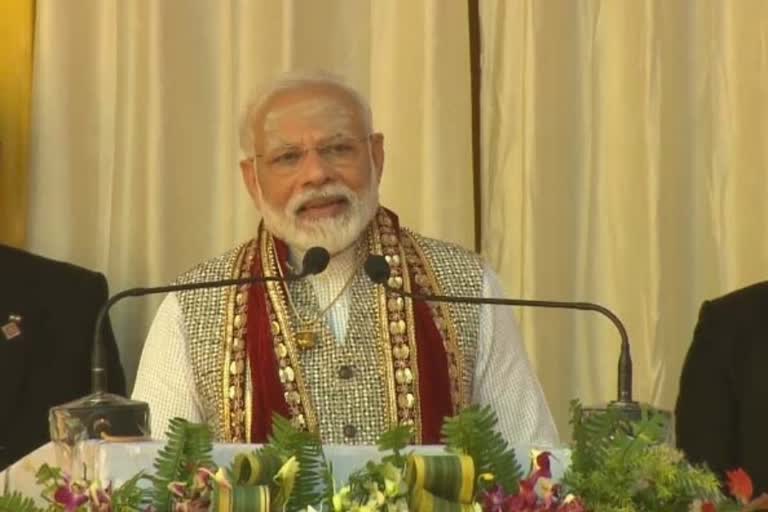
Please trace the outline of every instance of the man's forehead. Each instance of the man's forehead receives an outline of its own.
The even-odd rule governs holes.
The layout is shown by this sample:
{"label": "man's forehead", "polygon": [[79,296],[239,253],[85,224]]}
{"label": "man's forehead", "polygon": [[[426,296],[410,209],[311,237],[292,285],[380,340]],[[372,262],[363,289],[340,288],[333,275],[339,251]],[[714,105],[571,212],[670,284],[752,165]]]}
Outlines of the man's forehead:
{"label": "man's forehead", "polygon": [[309,88],[290,91],[275,96],[264,108],[264,130],[269,131],[285,125],[294,125],[298,124],[338,122],[355,123],[360,121],[360,113],[354,101],[345,92],[330,88]]}

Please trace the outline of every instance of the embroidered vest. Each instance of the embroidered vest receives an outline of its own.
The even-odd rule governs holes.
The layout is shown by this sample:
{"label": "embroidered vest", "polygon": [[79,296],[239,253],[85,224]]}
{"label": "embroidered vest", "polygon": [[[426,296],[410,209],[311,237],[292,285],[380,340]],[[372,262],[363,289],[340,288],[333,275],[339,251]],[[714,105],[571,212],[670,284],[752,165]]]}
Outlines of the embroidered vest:
{"label": "embroidered vest", "polygon": [[[470,403],[479,323],[479,307],[473,306],[415,303],[372,283],[362,271],[357,272],[350,287],[351,300],[344,343],[337,343],[326,321],[320,322],[316,346],[303,350],[295,341],[300,325],[288,304],[288,293],[303,317],[310,317],[320,310],[311,285],[306,281],[189,291],[179,293],[196,385],[205,409],[205,416],[219,442],[261,442],[271,423],[270,411],[288,416],[296,427],[318,432],[325,443],[373,444],[381,433],[399,424],[413,425],[415,442],[436,442],[443,415],[456,413]],[[390,286],[416,292],[476,296],[482,293],[483,275],[480,257],[457,246],[421,236],[399,226],[395,215],[381,208],[362,239],[361,254],[384,254],[391,268]],[[192,269],[177,280],[182,283],[257,275],[280,276],[282,245],[261,227],[259,237]]]}

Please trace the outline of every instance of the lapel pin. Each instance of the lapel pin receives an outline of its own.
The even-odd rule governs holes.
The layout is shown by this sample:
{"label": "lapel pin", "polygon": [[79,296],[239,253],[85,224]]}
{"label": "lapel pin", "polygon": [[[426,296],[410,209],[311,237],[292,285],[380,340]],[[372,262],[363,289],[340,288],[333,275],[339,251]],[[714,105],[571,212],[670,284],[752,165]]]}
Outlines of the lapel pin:
{"label": "lapel pin", "polygon": [[8,317],[8,321],[0,328],[6,341],[12,340],[20,336],[22,333],[20,326],[22,320],[22,316],[17,314],[10,314]]}

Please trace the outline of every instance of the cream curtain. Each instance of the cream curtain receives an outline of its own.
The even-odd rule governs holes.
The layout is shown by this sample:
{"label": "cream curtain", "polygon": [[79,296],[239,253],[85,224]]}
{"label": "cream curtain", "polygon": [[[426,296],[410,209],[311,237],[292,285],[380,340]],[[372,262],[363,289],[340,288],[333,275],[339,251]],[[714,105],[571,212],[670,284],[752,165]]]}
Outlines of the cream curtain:
{"label": "cream curtain", "polygon": [[[673,409],[680,370],[702,300],[768,277],[768,2],[712,0],[587,0],[581,1],[481,0],[482,40],[482,189],[483,251],[500,272],[512,296],[595,301],[608,305],[626,321],[632,343],[637,399]],[[538,312],[520,311],[526,341],[562,432],[566,432],[567,403],[573,397],[595,404],[615,397],[618,336],[607,321],[587,313]]]}
{"label": "cream curtain", "polygon": [[[479,0],[482,32],[482,230],[484,255],[500,272],[511,296],[601,301],[625,319],[633,344],[636,397],[667,408],[673,407],[679,373],[701,300],[768,276],[768,151],[764,142],[768,133],[768,2],[712,0]],[[468,18],[465,0],[290,0],[215,1],[211,0],[38,0],[33,101],[29,248],[106,272],[113,289],[166,281],[198,261],[223,251],[252,232],[255,216],[239,181],[236,125],[240,110],[251,89],[283,69],[326,68],[345,75],[372,99],[376,125],[385,133],[387,152],[383,197],[409,225],[427,234],[473,247]],[[587,313],[519,311],[526,341],[562,432],[567,432],[567,401],[577,395],[590,404],[614,398],[618,339],[607,321]],[[128,375],[132,375],[157,299],[124,303],[113,314]]]}
{"label": "cream curtain", "polygon": [[[33,118],[29,248],[38,252],[106,272],[112,289],[164,283],[196,263],[221,252],[252,234],[256,218],[238,174],[237,122],[250,91],[282,70],[323,68],[344,75],[372,99],[376,127],[385,133],[387,153],[382,193],[384,202],[400,213],[404,222],[423,232],[472,247],[474,236],[472,192],[467,4],[463,1],[255,0],[38,0]],[[113,318],[127,374],[132,379],[148,324],[158,303],[158,298],[129,301],[117,306]]]}

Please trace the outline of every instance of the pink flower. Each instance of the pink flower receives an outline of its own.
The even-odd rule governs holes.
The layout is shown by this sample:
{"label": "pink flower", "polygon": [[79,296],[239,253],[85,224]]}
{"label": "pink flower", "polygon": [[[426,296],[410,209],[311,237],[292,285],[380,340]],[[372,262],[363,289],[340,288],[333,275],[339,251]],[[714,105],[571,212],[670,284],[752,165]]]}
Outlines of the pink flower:
{"label": "pink flower", "polygon": [[535,456],[533,466],[528,478],[520,480],[517,494],[506,494],[503,488],[497,486],[481,494],[482,511],[487,512],[585,512],[586,510],[582,502],[571,495],[562,498],[562,487],[552,481],[551,464],[552,453],[548,452],[541,452]]}
{"label": "pink flower", "polygon": [[97,512],[110,512],[111,508],[112,482],[109,483],[106,489],[102,489],[98,481],[94,481],[89,488],[89,495],[91,503],[91,510]]}
{"label": "pink flower", "polygon": [[58,487],[55,492],[53,498],[56,504],[64,506],[64,510],[67,512],[74,512],[83,505],[88,502],[88,495],[76,484],[71,484],[65,479],[65,484]]}
{"label": "pink flower", "polygon": [[174,512],[208,512],[210,508],[210,500],[201,498],[199,499],[185,500],[181,502],[177,502],[174,506]]}
{"label": "pink flower", "polygon": [[535,489],[537,495],[541,497],[545,506],[549,508],[554,506],[559,502],[560,496],[560,485],[555,483],[549,478],[539,478],[536,484]]}
{"label": "pink flower", "polygon": [[517,495],[511,497],[504,504],[503,512],[533,512],[537,510],[538,497],[534,490],[534,484],[529,480],[522,480],[519,485],[519,491]]}
{"label": "pink flower", "polygon": [[482,502],[482,508],[484,512],[504,512],[509,509],[505,508],[514,497],[506,494],[501,486],[497,485],[490,490],[483,492],[481,496]]}
{"label": "pink flower", "polygon": [[184,498],[186,495],[186,484],[183,482],[176,481],[168,483],[168,489],[174,497],[179,498]]}
{"label": "pink flower", "polygon": [[535,459],[535,471],[530,475],[529,479],[535,480],[541,477],[547,478],[551,478],[551,468],[550,457],[552,456],[551,452],[545,451],[538,454]]}
{"label": "pink flower", "polygon": [[211,480],[215,478],[214,473],[207,468],[203,467],[198,468],[194,478],[194,487],[199,489],[208,488],[211,484]]}

